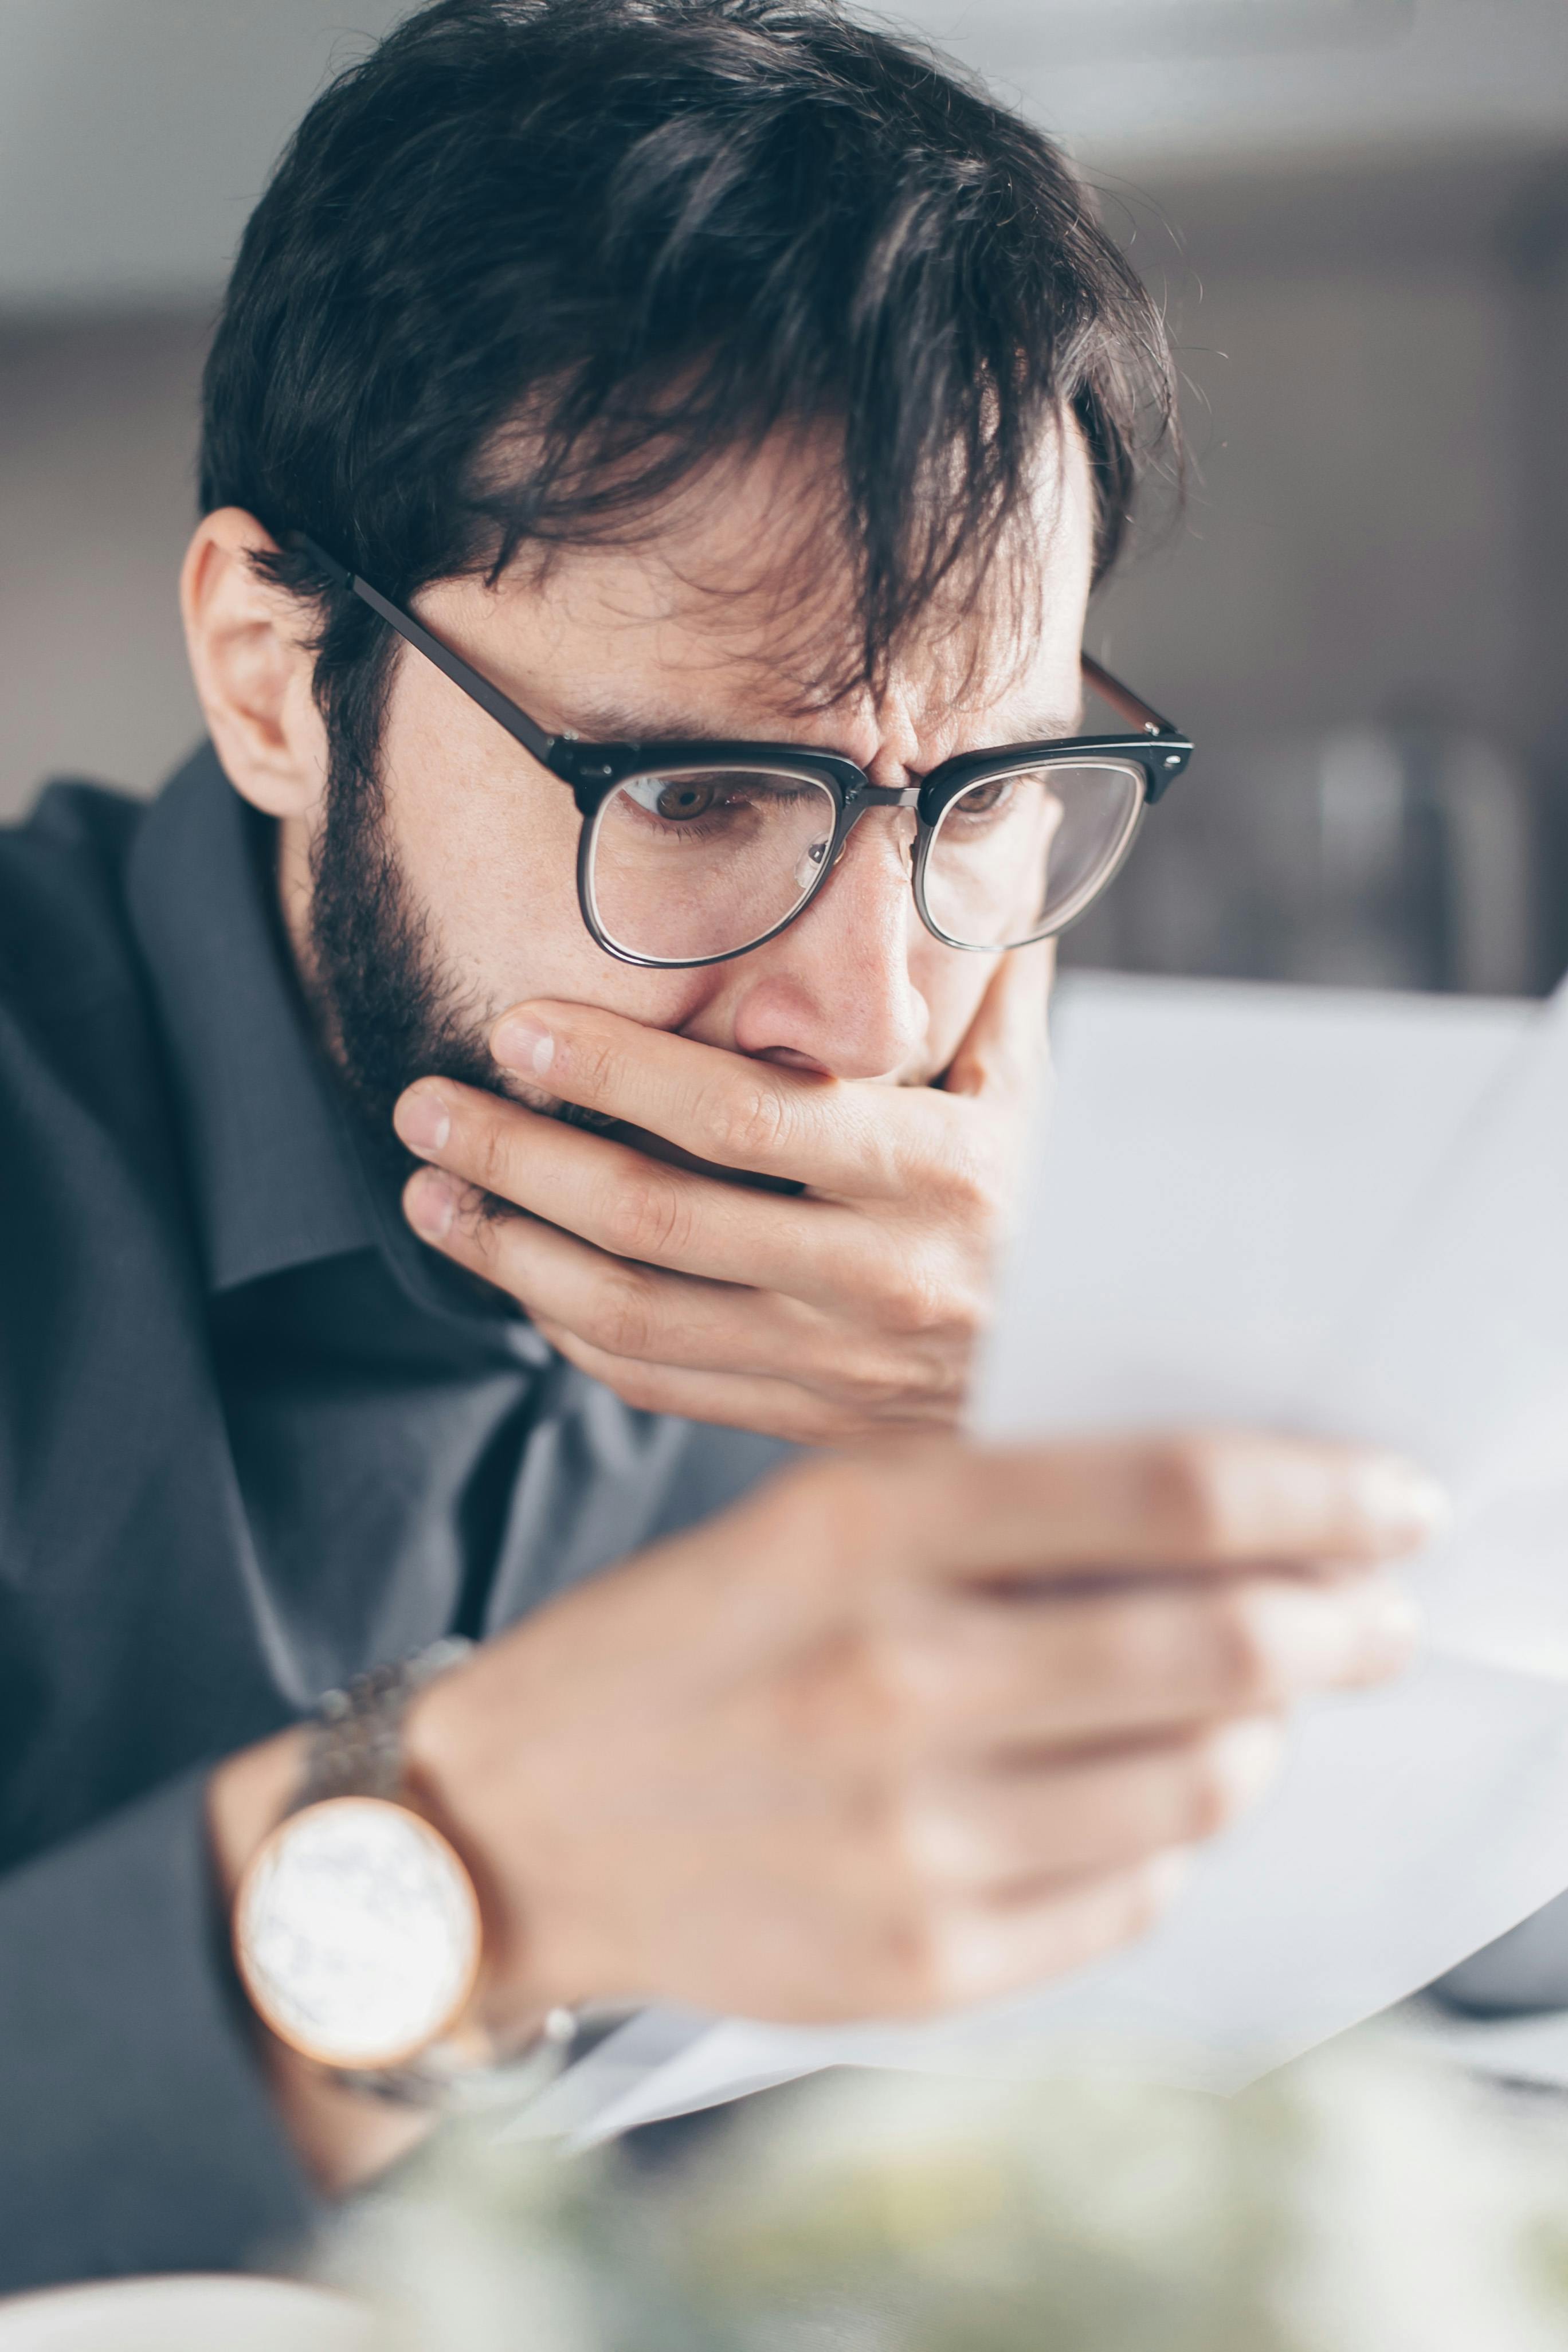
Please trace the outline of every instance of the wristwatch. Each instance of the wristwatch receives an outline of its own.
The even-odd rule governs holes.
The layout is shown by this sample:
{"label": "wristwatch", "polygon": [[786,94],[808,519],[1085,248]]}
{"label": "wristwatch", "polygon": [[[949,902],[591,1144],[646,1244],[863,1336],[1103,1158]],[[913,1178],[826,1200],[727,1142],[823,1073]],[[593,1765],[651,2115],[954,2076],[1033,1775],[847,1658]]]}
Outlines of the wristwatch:
{"label": "wristwatch", "polygon": [[448,1840],[405,1801],[402,1720],[412,1696],[466,1654],[472,1644],[453,1637],[400,1664],[379,1666],[325,1696],[319,1708],[302,1786],[289,1812],[262,1843],[245,1870],[234,1906],[233,1940],[238,1975],[253,2008],[279,2040],[352,2087],[403,2103],[439,2108],[483,2108],[522,2104],[552,2079],[571,2054],[577,2021],[572,2010],[553,2008],[521,2047],[502,2051],[469,2013],[482,1954],[481,1914],[470,1874]]}

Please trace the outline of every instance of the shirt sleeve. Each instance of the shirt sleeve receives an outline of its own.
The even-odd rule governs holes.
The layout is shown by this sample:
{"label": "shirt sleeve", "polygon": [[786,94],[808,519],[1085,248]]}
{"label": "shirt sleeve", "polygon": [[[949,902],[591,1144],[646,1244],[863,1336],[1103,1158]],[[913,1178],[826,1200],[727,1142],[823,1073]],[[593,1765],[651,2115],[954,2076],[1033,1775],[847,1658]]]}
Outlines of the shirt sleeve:
{"label": "shirt sleeve", "polygon": [[1507,2014],[1568,2007],[1568,1896],[1565,1893],[1446,1974],[1430,1990],[1450,2005],[1482,2014]]}
{"label": "shirt sleeve", "polygon": [[206,1847],[204,1769],[183,1776],[0,1880],[0,2292],[95,2276],[244,2266],[286,2252],[309,2230],[319,2210],[268,2095],[221,1942]]}

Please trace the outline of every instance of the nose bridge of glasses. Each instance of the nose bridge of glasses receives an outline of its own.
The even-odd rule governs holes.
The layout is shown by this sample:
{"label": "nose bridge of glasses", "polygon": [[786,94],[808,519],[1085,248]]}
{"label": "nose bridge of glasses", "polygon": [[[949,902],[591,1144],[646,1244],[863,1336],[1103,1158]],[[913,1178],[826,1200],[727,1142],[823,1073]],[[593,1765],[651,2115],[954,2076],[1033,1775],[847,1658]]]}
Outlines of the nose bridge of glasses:
{"label": "nose bridge of glasses", "polygon": [[[851,787],[844,795],[844,812],[832,864],[837,866],[847,848],[849,836],[866,814],[879,811],[917,811],[921,795],[919,784],[903,787],[880,787],[868,782]],[[912,856],[916,827],[909,826],[909,840],[904,845],[906,856]]]}
{"label": "nose bridge of glasses", "polygon": [[914,807],[918,805],[921,790],[918,784],[902,787],[881,787],[868,783],[852,787],[846,796],[847,807],[856,818],[867,809],[881,807]]}

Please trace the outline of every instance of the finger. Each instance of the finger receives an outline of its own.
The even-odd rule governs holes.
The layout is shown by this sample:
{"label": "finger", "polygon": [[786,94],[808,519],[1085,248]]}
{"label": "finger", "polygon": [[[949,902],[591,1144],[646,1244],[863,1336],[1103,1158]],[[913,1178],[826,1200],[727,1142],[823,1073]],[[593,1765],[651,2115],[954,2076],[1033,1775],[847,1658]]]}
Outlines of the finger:
{"label": "finger", "polygon": [[1055,940],[1047,940],[1002,955],[974,1017],[942,1082],[946,1093],[973,1096],[999,1091],[1026,1095],[1040,1084],[1048,1061],[1047,1018],[1050,989],[1055,968]]}
{"label": "finger", "polygon": [[973,1600],[889,1635],[885,1670],[904,1696],[910,1723],[931,1754],[1002,1758],[1279,1712],[1315,1691],[1366,1685],[1395,1674],[1413,1655],[1418,1619],[1407,1592],[1390,1578],[1364,1573],[1324,1584],[1281,1577],[1246,1577],[1108,1591],[1079,1589],[1032,1605]]}
{"label": "finger", "polygon": [[1182,1885],[1190,1864],[1185,1853],[1168,1853],[1113,1874],[1053,1886],[1005,1900],[952,1904],[909,1926],[895,1925],[889,1937],[890,1953],[880,1972],[876,2006],[887,2014],[918,2016],[986,2000],[1068,1973],[1149,1933]]}
{"label": "finger", "polygon": [[878,1479],[881,1507],[907,1536],[910,1558],[935,1575],[1018,1580],[1102,1572],[1226,1570],[1247,1565],[1376,1560],[1413,1549],[1440,1525],[1447,1507],[1441,1491],[1426,1473],[1397,1456],[1360,1447],[1249,1432],[1215,1432],[1020,1448],[934,1447],[857,1475]]}
{"label": "finger", "polygon": [[[892,1246],[872,1222],[829,1203],[756,1192],[648,1158],[630,1147],[534,1113],[490,1094],[446,1080],[421,1080],[400,1099],[394,1116],[397,1133],[409,1148],[460,1181],[579,1236],[614,1255],[716,1281],[789,1293],[828,1307],[856,1288],[855,1266],[889,1254]],[[416,1226],[425,1237],[451,1249],[456,1219],[438,1226],[439,1193],[426,1187],[407,1195],[410,1211],[427,1203],[432,1215]]]}
{"label": "finger", "polygon": [[[813,1352],[807,1328],[815,1319],[809,1311],[773,1295],[668,1272],[618,1258],[531,1217],[510,1217],[495,1221],[489,1233],[484,1272],[524,1306],[541,1328],[570,1334],[607,1359],[700,1370],[773,1374],[790,1357],[800,1360]],[[801,1328],[790,1330],[791,1308]]]}
{"label": "finger", "polygon": [[1188,1847],[1222,1832],[1259,1798],[1277,1775],[1287,1742],[1279,1719],[1262,1716],[1184,1738],[1105,1753],[1071,1756],[935,1780],[911,1805],[905,1836],[916,1866],[930,1883],[973,1895],[1035,1885],[1056,1877],[1116,1870],[1169,1849]]}
{"label": "finger", "polygon": [[742,1430],[805,1446],[845,1444],[864,1433],[846,1426],[843,1416],[822,1399],[784,1378],[698,1371],[610,1356],[571,1332],[536,1318],[536,1328],[566,1360],[609,1389],[635,1410]]}
{"label": "finger", "polygon": [[547,1336],[558,1330],[595,1349],[602,1358],[702,1371],[785,1377],[829,1402],[914,1423],[917,1413],[895,1410],[922,1398],[947,1426],[956,1423],[964,1399],[964,1361],[949,1350],[847,1330],[842,1321],[780,1295],[673,1274],[615,1257],[531,1217],[478,1215],[455,1224],[449,1255],[517,1299]]}
{"label": "finger", "polygon": [[898,1089],[857,1086],[699,1043],[591,1006],[534,1002],[504,1014],[489,1034],[497,1064],[526,1086],[666,1139],[703,1161],[787,1180],[847,1196],[877,1195],[898,1187],[900,1122],[910,1116]]}

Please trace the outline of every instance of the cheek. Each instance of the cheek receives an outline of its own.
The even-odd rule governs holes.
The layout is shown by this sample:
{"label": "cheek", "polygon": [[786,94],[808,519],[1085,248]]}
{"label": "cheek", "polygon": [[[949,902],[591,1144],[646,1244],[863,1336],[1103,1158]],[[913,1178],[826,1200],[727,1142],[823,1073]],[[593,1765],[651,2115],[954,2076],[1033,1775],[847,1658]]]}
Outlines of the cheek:
{"label": "cheek", "polygon": [[707,974],[644,972],[606,954],[593,941],[580,916],[575,877],[580,823],[569,789],[542,772],[478,713],[483,731],[470,730],[464,716],[410,694],[394,700],[384,758],[386,821],[406,887],[453,994],[471,1005],[485,1025],[500,1012],[531,997],[590,1003],[665,1029],[679,1026],[703,1000]]}

